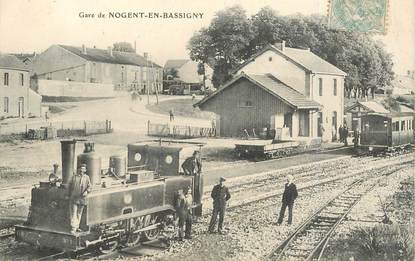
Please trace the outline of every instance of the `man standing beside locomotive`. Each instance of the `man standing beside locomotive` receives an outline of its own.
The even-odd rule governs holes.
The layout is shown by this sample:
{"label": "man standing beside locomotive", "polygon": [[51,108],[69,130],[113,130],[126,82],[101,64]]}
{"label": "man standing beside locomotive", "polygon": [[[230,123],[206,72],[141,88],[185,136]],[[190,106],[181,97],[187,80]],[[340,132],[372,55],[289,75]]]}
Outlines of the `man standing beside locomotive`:
{"label": "man standing beside locomotive", "polygon": [[225,185],[224,182],[227,180],[223,177],[221,177],[219,181],[219,184],[215,185],[213,189],[212,188],[211,196],[213,200],[213,210],[211,219],[209,227],[209,233],[214,233],[218,215],[219,215],[218,230],[218,234],[223,234],[223,222],[225,214],[226,206],[227,202],[231,197],[229,190]]}
{"label": "man standing beside locomotive", "polygon": [[293,208],[294,202],[298,195],[296,187],[297,186],[293,183],[294,179],[292,175],[288,175],[287,178],[287,183],[285,184],[285,188],[282,199],[282,203],[279,216],[279,217],[277,222],[279,226],[282,222],[285,214],[285,211],[288,205],[289,214],[288,212],[288,225],[292,224],[293,214]]}
{"label": "man standing beside locomotive", "polygon": [[91,191],[91,184],[90,179],[88,175],[86,175],[87,167],[86,169],[86,164],[81,164],[81,165],[77,172],[73,177],[69,186],[70,213],[71,232],[74,233],[80,231],[79,227],[83,211],[86,204],[86,197]]}
{"label": "man standing beside locomotive", "polygon": [[182,167],[185,175],[192,176],[194,177],[194,189],[193,187],[194,195],[194,200],[197,205],[198,205],[194,210],[194,215],[199,218],[202,214],[201,202],[203,194],[203,177],[201,171],[202,173],[202,165],[200,157],[200,151],[195,150],[192,156],[188,158],[183,162]]}
{"label": "man standing beside locomotive", "polygon": [[192,191],[190,187],[188,187],[185,193],[184,193],[182,189],[179,190],[177,195],[176,210],[178,217],[178,235],[179,241],[183,241],[183,234],[185,234],[184,238],[189,239],[191,239],[192,216],[192,206],[193,204]]}

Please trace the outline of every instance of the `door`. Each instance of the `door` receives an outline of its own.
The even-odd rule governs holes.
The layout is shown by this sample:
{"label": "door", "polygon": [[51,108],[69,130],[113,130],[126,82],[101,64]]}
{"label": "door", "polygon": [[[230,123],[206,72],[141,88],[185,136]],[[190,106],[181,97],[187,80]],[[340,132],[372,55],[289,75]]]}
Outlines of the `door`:
{"label": "door", "polygon": [[18,117],[24,117],[24,99],[23,97],[19,97],[18,102]]}
{"label": "door", "polygon": [[337,140],[337,112],[335,111],[333,111],[332,120],[332,126],[331,124],[332,130],[332,141]]}
{"label": "door", "polygon": [[322,137],[323,135],[324,130],[323,123],[323,116],[322,112],[320,112],[318,113],[317,124],[317,131],[318,137]]}
{"label": "door", "polygon": [[289,132],[291,137],[292,137],[292,113],[285,113],[284,116],[284,127],[285,127],[289,128]]}

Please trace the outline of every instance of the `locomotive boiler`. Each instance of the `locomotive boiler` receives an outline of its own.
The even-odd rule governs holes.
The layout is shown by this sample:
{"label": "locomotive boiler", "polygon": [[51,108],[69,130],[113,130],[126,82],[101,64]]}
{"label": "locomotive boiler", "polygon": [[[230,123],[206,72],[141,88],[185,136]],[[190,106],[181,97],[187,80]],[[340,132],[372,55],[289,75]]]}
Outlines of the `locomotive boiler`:
{"label": "locomotive boiler", "polygon": [[[175,201],[178,190],[198,185],[193,183],[193,177],[181,175],[180,168],[185,156],[201,148],[202,144],[151,142],[140,144],[129,144],[127,165],[124,158],[117,156],[110,157],[110,168],[106,174],[102,174],[100,158],[95,153],[93,144],[85,143],[85,151],[77,157],[77,166],[83,163],[87,164],[87,172],[93,185],[92,190],[86,197],[87,204],[84,209],[80,223],[81,232],[71,233],[70,218],[70,204],[68,196],[68,187],[74,172],[76,140],[61,141],[62,161],[62,175],[61,184],[57,183],[56,177],[52,176],[48,182],[41,182],[32,189],[31,196],[31,203],[27,221],[23,224],[15,227],[16,240],[24,242],[37,246],[72,252],[94,247],[105,253],[115,250],[119,244],[131,246],[143,241],[157,238],[163,226],[174,218],[175,212]],[[195,202],[194,207],[200,207],[202,202]],[[198,189],[203,192],[203,187]]]}

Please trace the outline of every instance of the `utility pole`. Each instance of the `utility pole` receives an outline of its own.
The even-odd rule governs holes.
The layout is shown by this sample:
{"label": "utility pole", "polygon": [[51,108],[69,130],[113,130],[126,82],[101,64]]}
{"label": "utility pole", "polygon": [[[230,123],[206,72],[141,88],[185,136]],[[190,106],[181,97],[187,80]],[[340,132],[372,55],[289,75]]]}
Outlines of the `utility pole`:
{"label": "utility pole", "polygon": [[149,101],[149,75],[148,70],[149,72],[148,63],[148,54],[147,52],[145,56],[144,59],[145,57],[146,69],[146,86],[147,100],[147,104],[151,103]]}
{"label": "utility pole", "polygon": [[155,87],[156,102],[157,106],[159,104],[158,91],[158,87],[156,83],[156,78],[154,70],[154,66],[153,62],[149,61],[151,62],[152,73],[153,79],[153,87]]}

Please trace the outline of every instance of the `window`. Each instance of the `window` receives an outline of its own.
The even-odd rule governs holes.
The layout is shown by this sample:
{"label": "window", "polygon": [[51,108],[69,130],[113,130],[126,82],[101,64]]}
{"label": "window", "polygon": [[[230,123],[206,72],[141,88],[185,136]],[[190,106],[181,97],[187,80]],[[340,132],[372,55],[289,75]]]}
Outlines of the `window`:
{"label": "window", "polygon": [[9,85],[9,73],[4,73],[4,85],[7,86]]}
{"label": "window", "polygon": [[319,96],[323,96],[323,79],[321,78],[319,78]]}
{"label": "window", "polygon": [[244,100],[246,101],[241,101],[240,103],[240,107],[253,107],[253,104],[251,100]]}
{"label": "window", "polygon": [[399,122],[397,121],[395,122],[393,122],[392,125],[392,131],[399,131]]}
{"label": "window", "polygon": [[272,61],[272,57],[270,57],[268,59],[270,63]]}
{"label": "window", "polygon": [[405,121],[401,121],[401,131],[405,130]]}
{"label": "window", "polygon": [[333,95],[336,96],[337,96],[337,79],[334,79],[333,82]]}
{"label": "window", "polygon": [[20,82],[21,86],[24,86],[24,74],[22,73],[20,73]]}
{"label": "window", "polygon": [[4,97],[4,112],[7,113],[9,112],[9,98],[8,97]]}

